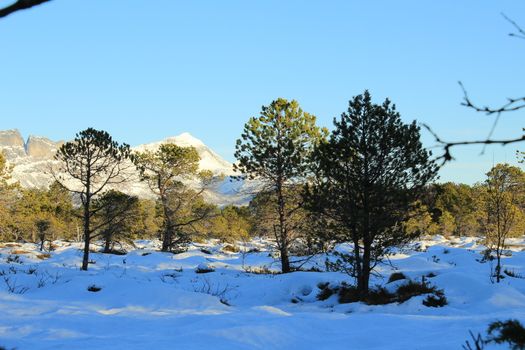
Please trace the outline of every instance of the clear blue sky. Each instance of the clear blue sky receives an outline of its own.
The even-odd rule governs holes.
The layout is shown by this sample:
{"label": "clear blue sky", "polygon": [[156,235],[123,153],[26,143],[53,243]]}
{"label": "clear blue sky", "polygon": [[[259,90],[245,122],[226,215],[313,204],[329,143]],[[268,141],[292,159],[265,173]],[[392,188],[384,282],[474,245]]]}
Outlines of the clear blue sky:
{"label": "clear blue sky", "polygon": [[[261,106],[278,97],[298,100],[304,109],[316,115],[320,125],[330,127],[333,118],[345,110],[351,97],[368,88],[377,102],[391,97],[406,121],[416,120],[429,124],[446,140],[482,138],[488,133],[492,119],[460,106],[462,94],[456,81],[463,81],[474,100],[487,104],[504,102],[505,97],[524,95],[525,41],[507,37],[513,27],[501,17],[501,11],[525,26],[525,1],[465,1],[307,1],[261,1],[91,0],[87,1],[55,0],[50,3],[0,20],[0,129],[17,128],[25,135],[34,134],[57,139],[71,139],[76,132],[89,126],[107,130],[117,139],[134,145],[158,140],[187,131],[198,137],[228,160],[233,160],[234,143],[247,119],[257,114]],[[508,161],[515,164],[515,146],[489,148],[484,156],[479,156],[481,147],[457,149],[454,153],[457,159],[442,170],[442,179],[470,183],[481,180],[493,162]],[[525,112],[507,115],[500,123],[494,137],[518,136],[525,125]],[[425,133],[424,140],[427,146],[433,146],[432,137]],[[0,0],[0,6],[13,1]]]}

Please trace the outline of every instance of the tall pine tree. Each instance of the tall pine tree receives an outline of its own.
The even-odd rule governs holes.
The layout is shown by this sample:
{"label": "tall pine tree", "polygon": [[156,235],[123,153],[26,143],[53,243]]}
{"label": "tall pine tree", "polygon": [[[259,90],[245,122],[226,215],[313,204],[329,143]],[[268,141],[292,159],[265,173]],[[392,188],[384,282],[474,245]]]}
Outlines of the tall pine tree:
{"label": "tall pine tree", "polygon": [[[173,144],[163,144],[155,151],[148,151],[137,153],[136,158],[142,180],[146,182],[153,193],[158,197],[163,211],[164,227],[162,233],[162,251],[181,251],[189,241],[189,236],[183,231],[182,227],[191,225],[206,218],[210,212],[207,208],[188,219],[187,213],[184,214],[185,218],[181,222],[182,211],[192,206],[195,201],[199,199],[205,188],[211,180],[212,174],[208,171],[199,171],[199,165],[200,157],[197,150],[193,147],[183,147]],[[202,185],[198,191],[193,191],[186,186],[183,181],[199,179]]]}
{"label": "tall pine tree", "polygon": [[276,219],[272,224],[281,260],[282,271],[286,273],[291,271],[289,256],[289,250],[294,232],[294,225],[290,219],[301,204],[294,199],[290,199],[290,190],[299,183],[303,182],[310,171],[310,157],[315,145],[322,140],[325,132],[316,125],[316,117],[303,111],[296,100],[288,101],[280,97],[268,106],[263,106],[259,116],[250,118],[244,127],[241,139],[237,140],[235,155],[238,161],[234,168],[251,179],[257,179],[265,185],[264,190],[273,194],[274,199],[272,204]]}
{"label": "tall pine tree", "polygon": [[95,213],[101,208],[93,208],[92,203],[95,198],[103,193],[109,186],[125,182],[131,175],[130,168],[134,168],[133,163],[129,161],[132,157],[129,145],[116,143],[107,132],[89,128],[78,133],[73,141],[63,144],[56,153],[55,158],[58,162],[58,168],[53,170],[54,177],[61,185],[80,197],[83,214],[84,253],[81,270],[88,270],[89,254],[89,247],[93,232],[101,227],[91,227]]}
{"label": "tall pine tree", "polygon": [[404,230],[403,222],[425,185],[435,177],[438,168],[430,158],[430,153],[423,148],[420,139],[419,129],[416,123],[404,124],[395,108],[388,99],[381,105],[374,104],[368,91],[351,99],[347,112],[342,114],[339,120],[334,119],[335,128],[330,135],[329,141],[320,145],[315,154],[317,168],[316,181],[306,192],[310,205],[336,227],[336,239],[351,241],[353,245],[353,254],[350,258],[359,291],[365,296],[368,292],[370,274],[376,265],[392,246],[405,242],[409,237]]}

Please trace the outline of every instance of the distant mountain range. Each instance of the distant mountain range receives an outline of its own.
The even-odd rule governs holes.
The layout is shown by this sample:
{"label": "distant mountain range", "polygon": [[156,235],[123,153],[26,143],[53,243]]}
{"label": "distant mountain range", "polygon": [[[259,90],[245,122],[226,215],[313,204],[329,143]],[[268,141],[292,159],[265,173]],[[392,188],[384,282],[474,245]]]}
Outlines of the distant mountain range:
{"label": "distant mountain range", "polygon": [[[25,141],[19,130],[10,130],[0,131],[0,150],[4,153],[9,164],[13,165],[13,179],[18,180],[23,187],[32,188],[46,188],[53,180],[49,172],[53,163],[55,154],[64,141],[53,141],[47,138],[38,136],[29,136]],[[161,141],[135,146],[133,150],[140,151],[157,149],[161,144],[172,143],[185,147],[192,146],[196,148],[201,158],[199,167],[203,170],[210,170],[218,179],[204,195],[207,200],[218,205],[223,206],[228,204],[243,205],[250,201],[255,183],[236,180],[231,178],[234,173],[232,164],[221,157],[200,140],[187,133],[168,138]],[[152,194],[148,187],[137,179],[116,188],[124,192],[144,198],[151,198]]]}

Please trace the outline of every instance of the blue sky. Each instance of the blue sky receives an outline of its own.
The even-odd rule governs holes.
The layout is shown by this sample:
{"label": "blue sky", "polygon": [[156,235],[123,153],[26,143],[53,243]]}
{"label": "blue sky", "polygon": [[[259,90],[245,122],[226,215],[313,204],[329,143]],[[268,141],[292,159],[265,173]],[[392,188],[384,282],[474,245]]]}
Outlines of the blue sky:
{"label": "blue sky", "polygon": [[[417,120],[428,124],[446,140],[473,139],[486,137],[493,119],[460,106],[462,93],[456,81],[462,80],[473,98],[481,104],[499,104],[509,97],[523,95],[525,41],[506,36],[514,28],[500,16],[502,12],[525,26],[525,1],[386,1],[255,1],[93,0],[85,1],[55,0],[50,3],[0,20],[0,129],[18,128],[25,136],[32,134],[67,140],[78,131],[90,126],[107,130],[117,139],[134,145],[158,140],[187,131],[201,139],[225,158],[232,161],[235,141],[239,136],[245,121],[259,112],[261,106],[278,97],[298,100],[305,110],[316,115],[321,126],[331,127],[332,119],[345,110],[351,97],[368,88],[377,103],[388,97],[396,104],[405,121]],[[479,181],[494,162],[515,162],[516,146],[491,147],[480,157],[481,147],[459,148],[453,152],[457,159],[442,169],[441,180],[471,183]],[[498,126],[494,137],[518,137],[525,124],[524,112],[504,116]],[[430,147],[434,144],[432,137],[423,131],[425,144]],[[12,2],[0,0],[0,6]]]}

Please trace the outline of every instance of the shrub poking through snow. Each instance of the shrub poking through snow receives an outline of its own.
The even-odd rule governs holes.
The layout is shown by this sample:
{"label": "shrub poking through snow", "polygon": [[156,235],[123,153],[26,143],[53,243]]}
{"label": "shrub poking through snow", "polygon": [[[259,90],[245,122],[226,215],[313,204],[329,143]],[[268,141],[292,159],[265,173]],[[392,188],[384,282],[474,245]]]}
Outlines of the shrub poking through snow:
{"label": "shrub poking through snow", "polygon": [[19,255],[8,255],[6,262],[10,264],[14,263],[23,264],[23,263]]}
{"label": "shrub poking through snow", "polygon": [[391,274],[387,283],[391,283],[396,281],[406,279],[406,277],[403,273],[399,272],[396,272]]}
{"label": "shrub poking through snow", "polygon": [[437,290],[434,294],[428,295],[423,301],[423,305],[427,306],[428,307],[442,307],[448,304],[447,298],[445,296],[443,291],[441,290]]}
{"label": "shrub poking through snow", "polygon": [[91,285],[89,286],[88,286],[87,290],[90,292],[99,292],[102,288],[95,285]]}
{"label": "shrub poking through snow", "polygon": [[206,273],[210,273],[215,271],[215,269],[213,266],[201,263],[196,267],[195,272],[201,274]]}
{"label": "shrub poking through snow", "polygon": [[506,269],[504,270],[504,274],[510,277],[514,278],[525,279],[525,276],[519,273],[514,270],[510,270]]}
{"label": "shrub poking through snow", "polygon": [[401,303],[406,301],[415,296],[426,294],[434,293],[437,289],[435,287],[431,286],[424,282],[409,281],[409,282],[398,287],[397,292],[396,290],[397,301]]}
{"label": "shrub poking through snow", "polygon": [[219,301],[223,304],[227,306],[231,306],[226,296],[235,289],[228,284],[223,286],[219,283],[215,284],[205,277],[203,277],[200,286],[194,285],[194,291],[200,293],[211,295],[219,298]]}
{"label": "shrub poking through snow", "polygon": [[370,289],[366,297],[362,298],[356,286],[352,286],[347,284],[343,284],[338,290],[339,300],[340,303],[349,303],[361,301],[369,305],[382,305],[391,303],[396,301],[396,296],[388,291],[386,288],[378,286]]}
{"label": "shrub poking through snow", "polygon": [[424,305],[430,307],[441,307],[447,304],[447,300],[444,294],[443,290],[439,290],[434,286],[430,286],[424,282],[416,282],[410,280],[406,284],[400,285],[394,293],[388,291],[385,287],[379,286],[370,289],[368,294],[364,297],[361,296],[356,286],[350,285],[344,282],[337,286],[332,286],[328,283],[321,283],[317,286],[320,290],[317,295],[317,299],[322,301],[326,300],[337,293],[339,303],[351,303],[360,301],[370,305],[382,305],[397,302],[402,303],[413,297],[426,294],[429,294],[423,302]]}
{"label": "shrub poking through snow", "polygon": [[359,292],[356,286],[349,285],[343,282],[340,288],[338,289],[339,303],[350,303],[360,301],[360,297]]}
{"label": "shrub poking through snow", "polygon": [[365,302],[369,305],[383,305],[391,303],[395,301],[396,301],[396,295],[389,292],[386,288],[379,286],[375,288],[370,290],[365,300]]}
{"label": "shrub poking through snow", "polygon": [[319,283],[317,286],[320,290],[316,296],[317,300],[323,301],[328,299],[333,295],[335,294],[336,290],[330,287],[329,282],[324,282],[326,283]]}

